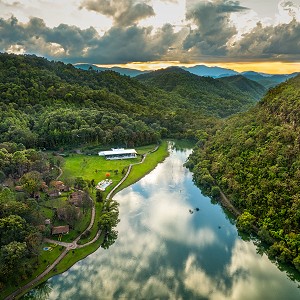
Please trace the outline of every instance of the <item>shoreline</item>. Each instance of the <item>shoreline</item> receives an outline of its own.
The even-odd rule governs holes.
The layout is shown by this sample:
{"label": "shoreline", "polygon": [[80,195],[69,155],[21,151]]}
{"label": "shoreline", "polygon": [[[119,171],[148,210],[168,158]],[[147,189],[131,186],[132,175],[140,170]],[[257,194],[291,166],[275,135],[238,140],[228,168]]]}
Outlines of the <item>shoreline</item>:
{"label": "shoreline", "polygon": [[[32,289],[42,283],[54,276],[62,273],[66,271],[71,268],[74,264],[81,260],[85,258],[89,255],[93,253],[101,246],[103,237],[100,230],[98,230],[95,236],[92,240],[85,243],[81,245],[77,245],[77,241],[78,241],[83,232],[69,245],[64,247],[65,248],[60,255],[56,258],[52,264],[41,273],[34,278],[26,284],[9,294],[5,296],[3,294],[5,300],[18,299]],[[130,164],[126,173],[117,185],[106,195],[105,200],[107,201],[111,200],[114,195],[122,190],[127,187],[133,184],[145,176],[149,173],[162,161],[169,155],[169,153],[167,145],[167,141],[163,141],[162,143],[156,146],[154,150],[149,151],[143,156],[142,161],[134,164]],[[122,185],[126,180],[131,173],[133,166],[140,165],[144,163],[148,155],[156,152],[156,151],[161,148],[163,152],[163,159],[156,159],[155,164],[140,176],[137,177],[135,181],[130,182],[130,184],[122,186]],[[69,253],[74,254],[74,251],[77,251],[77,255],[76,259],[69,259],[69,262],[64,266],[61,265],[65,258],[67,258]],[[94,224],[94,220],[90,219],[92,223],[84,231],[92,228]],[[56,272],[53,274],[48,274],[52,271]],[[71,247],[70,245],[75,245],[75,248]],[[58,271],[57,268],[62,268]],[[62,172],[58,175],[61,176]]]}

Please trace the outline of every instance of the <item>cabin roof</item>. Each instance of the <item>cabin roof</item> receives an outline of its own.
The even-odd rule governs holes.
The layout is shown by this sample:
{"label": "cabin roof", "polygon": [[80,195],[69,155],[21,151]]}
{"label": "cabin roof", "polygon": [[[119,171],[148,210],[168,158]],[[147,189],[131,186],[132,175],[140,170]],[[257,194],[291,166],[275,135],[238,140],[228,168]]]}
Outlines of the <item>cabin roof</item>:
{"label": "cabin roof", "polygon": [[53,227],[52,230],[52,235],[57,234],[61,234],[70,232],[69,231],[69,225],[64,225],[66,226],[61,226]]}
{"label": "cabin roof", "polygon": [[138,154],[137,153],[135,149],[128,149],[120,148],[116,149],[112,148],[112,150],[106,151],[100,151],[98,154],[101,156],[118,155],[134,154]]}

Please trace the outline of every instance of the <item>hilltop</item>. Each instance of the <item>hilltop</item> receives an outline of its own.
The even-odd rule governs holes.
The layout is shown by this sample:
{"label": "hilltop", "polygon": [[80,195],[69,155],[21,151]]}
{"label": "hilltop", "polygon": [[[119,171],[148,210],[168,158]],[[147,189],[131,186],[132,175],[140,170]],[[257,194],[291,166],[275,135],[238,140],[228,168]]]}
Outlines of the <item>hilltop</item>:
{"label": "hilltop", "polygon": [[249,79],[241,75],[235,75],[233,76],[229,76],[218,79],[224,83],[225,83],[229,84],[235,87],[241,91],[248,94],[251,97],[256,100],[260,100],[263,97],[267,90],[266,88],[257,82]]}
{"label": "hilltop", "polygon": [[163,69],[137,76],[137,79],[151,87],[155,87],[186,99],[191,103],[199,107],[207,114],[213,114],[219,117],[226,117],[230,115],[247,109],[255,103],[256,96],[252,96],[249,91],[246,92],[232,84],[231,83],[209,77],[204,77],[193,74],[178,67],[172,67]]}

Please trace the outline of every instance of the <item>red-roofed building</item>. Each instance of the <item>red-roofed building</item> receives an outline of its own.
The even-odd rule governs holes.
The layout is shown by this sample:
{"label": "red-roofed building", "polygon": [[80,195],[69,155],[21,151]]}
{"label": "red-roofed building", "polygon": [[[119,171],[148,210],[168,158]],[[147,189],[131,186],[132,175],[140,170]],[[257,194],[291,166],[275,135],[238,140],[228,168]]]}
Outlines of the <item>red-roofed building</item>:
{"label": "red-roofed building", "polygon": [[61,226],[53,227],[52,230],[52,235],[59,234],[65,234],[69,233],[69,225],[64,225],[66,226]]}

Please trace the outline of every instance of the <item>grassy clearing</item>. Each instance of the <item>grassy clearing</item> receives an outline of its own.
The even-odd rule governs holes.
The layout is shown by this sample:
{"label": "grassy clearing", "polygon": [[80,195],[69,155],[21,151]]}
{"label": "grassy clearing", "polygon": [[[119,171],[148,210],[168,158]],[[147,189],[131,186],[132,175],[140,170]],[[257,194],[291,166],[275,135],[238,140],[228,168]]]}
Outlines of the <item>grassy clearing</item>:
{"label": "grassy clearing", "polygon": [[[110,173],[110,177],[113,181],[113,183],[102,196],[106,197],[107,193],[121,180],[124,175],[122,173],[123,169],[127,169],[129,165],[140,161],[141,157],[134,159],[111,161],[107,161],[102,157],[94,155],[71,154],[70,156],[65,158],[65,165],[63,168],[63,174],[60,180],[64,180],[71,177],[82,177],[86,180],[90,180],[94,179],[96,183],[106,178],[106,173]],[[134,166],[129,176],[118,190],[118,191],[134,183],[151,171],[160,162],[168,155],[167,146],[167,142],[164,141],[156,152],[148,154],[143,164]],[[64,259],[46,276],[37,285],[58,274],[67,270],[78,261],[84,258],[98,249],[102,243],[104,237],[101,236],[96,242],[86,247],[70,251]],[[60,255],[64,248],[57,245],[51,252],[41,250],[40,262],[31,279],[35,277],[39,274]],[[62,240],[68,242],[74,240],[88,225],[90,221],[90,212],[84,216],[81,222],[82,225],[76,225],[75,230],[71,231],[69,235],[63,236]],[[93,239],[98,229],[97,222],[102,212],[103,203],[96,203],[96,214],[94,226],[91,228],[91,232],[89,236],[79,242],[83,244]],[[137,152],[141,155],[153,150],[156,145],[151,145],[137,148]],[[61,197],[54,202],[50,202],[53,206],[48,205],[53,208],[62,204],[67,198]],[[43,207],[42,210],[45,216],[51,219],[53,216],[53,210]],[[7,295],[14,291],[17,287],[12,285],[11,288],[5,290]],[[90,195],[95,200],[95,190],[91,190]],[[31,280],[30,279],[21,283],[23,285]]]}
{"label": "grassy clearing", "polygon": [[134,163],[140,161],[140,157],[133,159],[122,160],[114,161],[109,161],[102,157],[98,156],[88,156],[80,154],[73,154],[66,158],[65,159],[65,165],[63,169],[63,174],[61,178],[63,181],[67,178],[73,177],[82,177],[86,180],[90,180],[94,179],[96,183],[107,178],[107,174],[109,174],[109,177],[113,182],[111,186],[107,188],[107,192],[120,181],[123,176],[122,172],[124,168],[128,167],[130,163]]}
{"label": "grassy clearing", "polygon": [[[144,163],[133,166],[131,172],[125,181],[115,192],[115,194],[125,188],[131,185],[139,180],[147,174],[156,167],[157,164],[165,159],[168,155],[168,145],[166,141],[163,141],[157,151],[156,151],[152,153],[148,154],[144,162]],[[154,149],[152,148],[151,148],[147,150],[149,151]]]}

